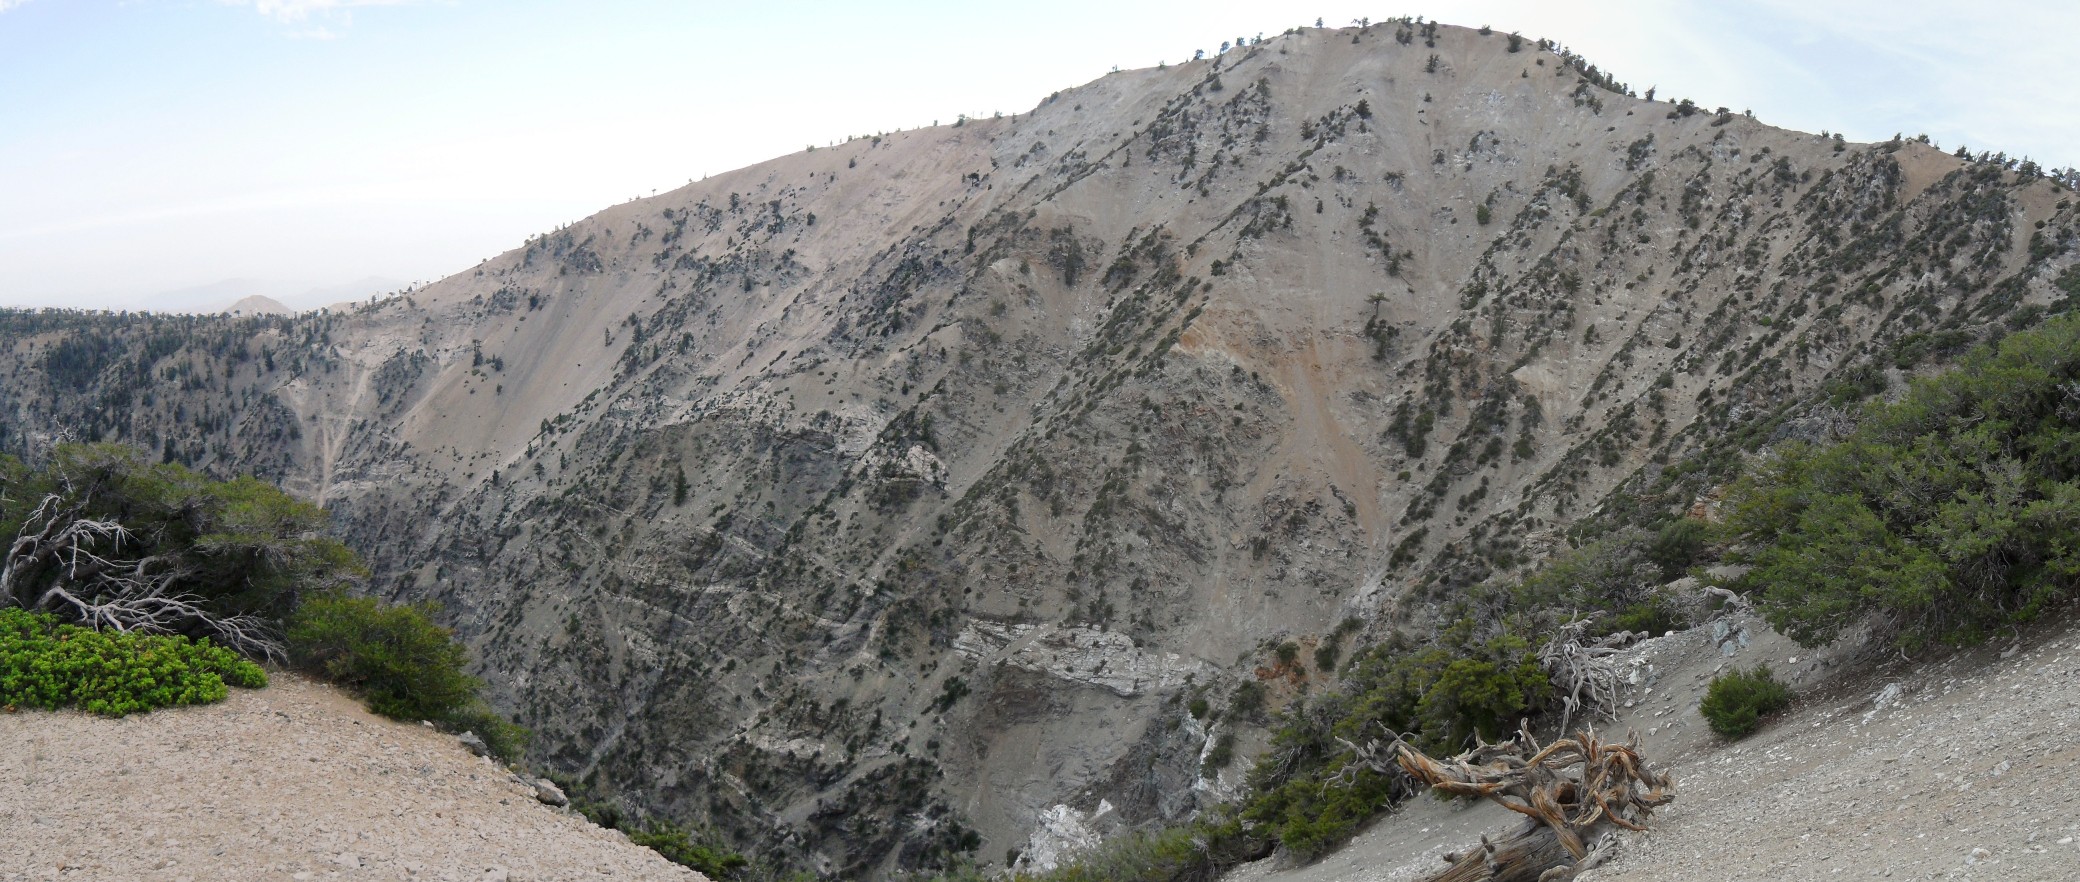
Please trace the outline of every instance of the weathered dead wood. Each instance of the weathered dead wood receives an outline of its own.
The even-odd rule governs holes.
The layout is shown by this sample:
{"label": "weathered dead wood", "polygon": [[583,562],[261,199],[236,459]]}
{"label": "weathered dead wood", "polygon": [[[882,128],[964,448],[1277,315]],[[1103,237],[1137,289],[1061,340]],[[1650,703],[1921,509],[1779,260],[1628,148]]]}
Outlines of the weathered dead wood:
{"label": "weathered dead wood", "polygon": [[1609,658],[1623,651],[1623,645],[1645,635],[1631,632],[1619,632],[1594,641],[1587,640],[1586,636],[1593,619],[1584,618],[1560,626],[1557,633],[1540,650],[1539,659],[1555,686],[1560,687],[1563,714],[1559,731],[1568,731],[1575,712],[1586,711],[1589,716],[1615,721],[1618,704],[1617,691],[1622,675],[1619,667]]}
{"label": "weathered dead wood", "polygon": [[1397,737],[1387,744],[1372,742],[1359,749],[1359,763],[1379,768],[1390,755],[1395,766],[1423,784],[1447,794],[1488,799],[1525,817],[1522,825],[1497,842],[1484,837],[1479,847],[1446,856],[1450,865],[1424,882],[1563,882],[1600,863],[1609,854],[1617,829],[1643,830],[1653,809],[1674,799],[1674,782],[1639,757],[1636,737],[1621,745],[1600,742],[1590,731],[1540,746],[1526,727],[1515,739],[1497,744],[1478,743],[1474,749],[1446,760],[1432,759]]}
{"label": "weathered dead wood", "polygon": [[166,555],[124,556],[124,545],[137,542],[121,523],[87,517],[84,498],[68,504],[64,495],[51,493],[40,502],[9,545],[0,567],[0,599],[34,611],[59,613],[65,619],[98,628],[149,633],[181,632],[197,628],[220,643],[252,656],[281,658],[283,649],[266,620],[250,615],[222,615],[210,609],[204,598],[178,589],[184,580],[194,575],[177,557]]}

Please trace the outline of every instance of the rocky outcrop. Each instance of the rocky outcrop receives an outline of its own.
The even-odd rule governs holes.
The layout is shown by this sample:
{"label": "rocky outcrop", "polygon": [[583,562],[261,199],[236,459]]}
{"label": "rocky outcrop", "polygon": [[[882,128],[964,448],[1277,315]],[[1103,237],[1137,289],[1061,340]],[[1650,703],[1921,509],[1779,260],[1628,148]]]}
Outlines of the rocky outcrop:
{"label": "rocky outcrop", "polygon": [[1103,689],[1125,699],[1148,693],[1169,694],[1193,682],[1213,682],[1222,675],[1218,667],[1174,653],[1143,652],[1127,635],[1090,628],[1066,628],[1048,624],[1010,623],[978,620],[970,620],[953,642],[954,651],[968,660],[988,664],[1001,664],[1053,678],[1063,683]]}

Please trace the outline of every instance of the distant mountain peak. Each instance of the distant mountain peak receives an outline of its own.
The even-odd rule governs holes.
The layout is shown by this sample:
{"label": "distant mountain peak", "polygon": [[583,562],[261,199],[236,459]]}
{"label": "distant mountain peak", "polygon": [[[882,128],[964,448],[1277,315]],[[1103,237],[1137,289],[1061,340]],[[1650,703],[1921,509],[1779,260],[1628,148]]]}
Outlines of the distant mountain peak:
{"label": "distant mountain peak", "polygon": [[276,299],[263,295],[255,294],[243,297],[222,311],[234,315],[289,315],[295,312]]}

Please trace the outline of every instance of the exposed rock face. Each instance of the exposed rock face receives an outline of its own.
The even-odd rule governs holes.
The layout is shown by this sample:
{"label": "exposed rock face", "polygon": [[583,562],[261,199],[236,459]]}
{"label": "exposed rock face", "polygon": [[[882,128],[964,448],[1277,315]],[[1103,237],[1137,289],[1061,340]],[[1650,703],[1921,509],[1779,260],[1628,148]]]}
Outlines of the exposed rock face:
{"label": "exposed rock face", "polygon": [[1378,618],[1535,559],[1592,506],[1705,506],[1710,470],[1670,463],[1716,442],[1786,432],[1782,408],[1833,382],[1865,388],[2078,291],[2072,194],[2049,180],[1909,142],[1862,146],[1623,96],[1564,57],[1495,35],[1379,27],[1282,35],[1210,61],[1109,75],[1016,116],[885,136],[790,156],[613,208],[424,289],[346,313],[241,320],[10,316],[0,444],[32,451],[57,435],[130,441],[218,471],[254,471],[324,501],[390,597],[442,600],[504,706],[537,732],[536,757],[597,789],[732,831],[739,841],[854,877],[968,848],[994,861],[1064,805],[1132,824],[1191,811],[1215,787],[1201,764],[1216,730],[1250,732],[1236,692],[1280,702],[1323,676],[1269,656],[1272,642],[1317,646],[1345,617]]}
{"label": "exposed rock face", "polygon": [[1002,665],[1044,675],[1066,683],[1103,689],[1125,699],[1148,693],[1170,694],[1195,682],[1210,682],[1221,675],[1218,667],[1173,653],[1144,652],[1125,634],[1086,627],[1063,628],[1055,625],[974,620],[954,640],[953,649],[968,661]]}

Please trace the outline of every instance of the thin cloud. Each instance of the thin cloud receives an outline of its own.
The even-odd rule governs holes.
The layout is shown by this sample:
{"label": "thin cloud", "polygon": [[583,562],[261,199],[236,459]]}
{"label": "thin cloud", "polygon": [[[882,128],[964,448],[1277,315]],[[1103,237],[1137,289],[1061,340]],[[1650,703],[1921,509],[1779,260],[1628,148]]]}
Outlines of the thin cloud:
{"label": "thin cloud", "polygon": [[[303,23],[315,17],[322,18],[347,15],[352,8],[360,7],[405,5],[418,0],[224,0],[231,5],[250,6],[262,15],[283,23]],[[6,3],[19,3],[27,0],[0,0],[0,9],[4,9]]]}
{"label": "thin cloud", "polygon": [[30,0],[0,0],[0,14],[26,4]]}

